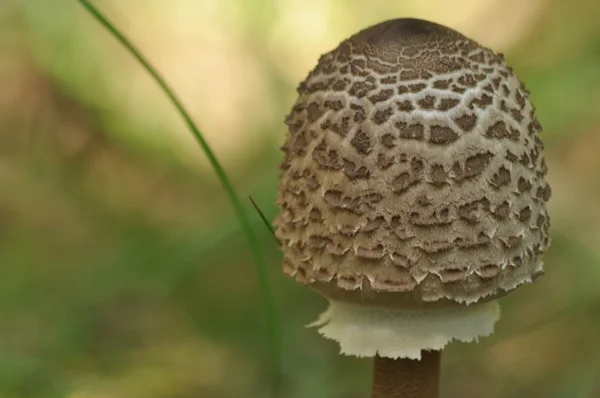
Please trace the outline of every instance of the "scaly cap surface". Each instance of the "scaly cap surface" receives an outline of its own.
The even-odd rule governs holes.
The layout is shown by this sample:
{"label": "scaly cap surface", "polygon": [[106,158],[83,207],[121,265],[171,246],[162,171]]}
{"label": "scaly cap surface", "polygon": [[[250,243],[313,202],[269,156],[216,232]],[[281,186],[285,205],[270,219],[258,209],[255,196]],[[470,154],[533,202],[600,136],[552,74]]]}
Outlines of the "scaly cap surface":
{"label": "scaly cap surface", "polygon": [[284,251],[284,272],[335,300],[364,302],[363,292],[369,292],[369,297],[386,292],[386,306],[398,295],[398,302],[446,301],[468,303],[494,297],[542,275],[541,255],[549,244],[549,220],[545,206],[550,194],[539,134],[541,129],[527,91],[501,56],[449,28],[422,20],[396,19],[370,27],[347,39],[336,49],[320,58],[318,65],[298,88],[299,97],[286,121],[289,128],[285,143],[278,203],[281,211],[275,222]]}

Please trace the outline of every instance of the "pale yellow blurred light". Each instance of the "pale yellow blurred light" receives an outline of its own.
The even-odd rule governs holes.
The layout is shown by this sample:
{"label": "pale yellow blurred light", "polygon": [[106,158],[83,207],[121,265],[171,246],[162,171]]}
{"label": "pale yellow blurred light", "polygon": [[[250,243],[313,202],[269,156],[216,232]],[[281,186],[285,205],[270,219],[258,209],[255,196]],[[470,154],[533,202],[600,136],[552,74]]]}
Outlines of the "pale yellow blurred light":
{"label": "pale yellow blurred light", "polygon": [[[181,1],[170,2],[168,7],[161,6],[154,2],[140,10],[136,4],[112,0],[117,15],[129,15],[131,19],[124,24],[124,29],[167,79],[190,111],[211,145],[218,153],[227,154],[244,145],[244,135],[263,122],[270,113],[266,83],[255,57],[243,46],[240,16],[236,16],[235,8],[226,2],[203,2]],[[135,62],[118,67],[115,101],[133,117],[140,126],[139,137],[149,139],[160,140],[171,146],[190,161],[195,162],[203,157],[189,132],[155,85]],[[154,132],[159,136],[150,136],[148,132]]]}
{"label": "pale yellow blurred light", "polygon": [[277,0],[276,5],[280,17],[275,23],[271,35],[271,48],[273,61],[290,80],[294,80],[305,74],[314,67],[319,53],[324,47],[329,48],[335,45],[338,40],[330,24],[330,15],[332,11],[332,2],[325,0]]}

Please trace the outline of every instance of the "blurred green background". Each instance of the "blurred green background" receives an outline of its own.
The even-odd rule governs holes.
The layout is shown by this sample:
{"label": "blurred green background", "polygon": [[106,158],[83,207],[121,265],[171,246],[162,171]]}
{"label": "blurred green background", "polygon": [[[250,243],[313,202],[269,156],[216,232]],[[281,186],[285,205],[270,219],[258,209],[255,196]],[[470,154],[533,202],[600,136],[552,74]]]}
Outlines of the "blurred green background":
{"label": "blurred green background", "polygon": [[[137,398],[267,397],[268,386],[268,346],[265,317],[252,258],[224,193],[204,157],[169,102],[131,56],[74,0],[0,0],[0,397]],[[547,276],[537,285],[524,287],[502,300],[503,316],[494,335],[476,344],[451,344],[443,361],[443,393],[445,397],[600,397],[600,40],[600,2],[596,0],[461,0],[457,1],[311,0],[96,0],[97,5],[117,24],[167,77],[187,105],[243,197],[252,195],[270,219],[276,214],[277,167],[285,129],[283,120],[295,99],[295,88],[322,54],[359,29],[391,17],[414,16],[446,24],[505,54],[531,92],[542,124],[553,197],[550,203],[553,244],[546,257]],[[369,396],[370,361],[338,356],[338,345],[305,328],[325,307],[324,299],[280,275],[281,256],[274,240],[247,202],[247,206],[269,262],[283,330],[285,398],[356,398]]]}

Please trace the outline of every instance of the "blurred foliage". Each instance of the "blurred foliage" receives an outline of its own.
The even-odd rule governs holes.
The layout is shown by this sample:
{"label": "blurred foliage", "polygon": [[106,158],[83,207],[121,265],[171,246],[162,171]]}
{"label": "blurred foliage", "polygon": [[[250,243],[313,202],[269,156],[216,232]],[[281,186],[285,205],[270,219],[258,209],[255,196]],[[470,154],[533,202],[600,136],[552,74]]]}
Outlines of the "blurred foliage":
{"label": "blurred foliage", "polygon": [[[136,62],[73,1],[1,0],[0,7],[0,280],[0,396],[10,398],[263,397],[267,392],[267,343],[258,286],[249,252],[219,184],[168,102]],[[600,156],[600,3],[593,0],[478,1],[460,0],[451,9],[442,1],[327,0],[145,1],[142,8],[137,2],[97,1],[168,77],[200,123],[243,197],[252,195],[269,218],[273,217],[284,117],[294,100],[296,86],[321,54],[361,27],[395,16],[417,16],[450,25],[505,53],[532,93],[543,127],[553,195],[551,203],[553,245],[546,257],[547,276],[536,286],[524,287],[503,299],[503,316],[494,335],[476,344],[452,344],[444,358],[444,397],[600,397],[600,209]],[[324,300],[280,275],[280,255],[270,233],[255,215],[254,227],[269,258],[284,330],[284,371],[287,397],[356,398],[369,395],[369,361],[338,356],[335,344],[304,328],[324,307]]]}

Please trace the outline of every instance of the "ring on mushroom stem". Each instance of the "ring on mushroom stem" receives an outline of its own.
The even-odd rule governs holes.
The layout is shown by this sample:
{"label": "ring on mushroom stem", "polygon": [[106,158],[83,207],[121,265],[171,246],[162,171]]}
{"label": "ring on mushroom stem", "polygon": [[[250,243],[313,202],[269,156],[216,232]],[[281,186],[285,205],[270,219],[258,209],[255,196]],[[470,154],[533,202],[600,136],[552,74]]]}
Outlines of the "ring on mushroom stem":
{"label": "ring on mushroom stem", "polygon": [[549,218],[545,207],[550,195],[540,137],[541,127],[527,91],[502,56],[447,27],[416,19],[397,19],[381,23],[357,33],[320,58],[317,66],[298,87],[298,98],[285,122],[289,128],[283,148],[284,155],[277,205],[281,208],[275,223],[284,254],[284,272],[329,299],[330,307],[316,323],[323,335],[339,342],[343,354],[362,356],[419,359],[424,350],[440,350],[452,340],[474,341],[491,333],[500,313],[495,299],[523,284],[537,281],[543,273],[541,255],[549,245]]}

